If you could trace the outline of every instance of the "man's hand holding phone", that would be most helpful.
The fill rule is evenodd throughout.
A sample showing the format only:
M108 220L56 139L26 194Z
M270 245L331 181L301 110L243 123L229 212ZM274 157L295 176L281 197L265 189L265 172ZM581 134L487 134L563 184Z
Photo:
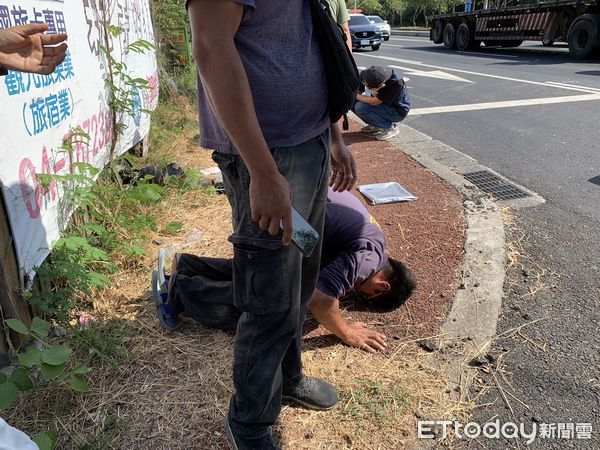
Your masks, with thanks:
M267 231L273 236L277 235L280 231L280 224L283 224L284 228L282 240L283 244L287 246L291 243L293 229L292 222L292 194L290 186L287 180L277 170L273 173L263 174L251 174L250 190L249 194L252 214L252 220L258 223L260 228Z
M292 237L292 241L303 254L304 256L309 257L312 253L319 239L319 234L302 216L296 209L292 207L292 224L293 230ZM287 231L282 221L281 226L282 231Z

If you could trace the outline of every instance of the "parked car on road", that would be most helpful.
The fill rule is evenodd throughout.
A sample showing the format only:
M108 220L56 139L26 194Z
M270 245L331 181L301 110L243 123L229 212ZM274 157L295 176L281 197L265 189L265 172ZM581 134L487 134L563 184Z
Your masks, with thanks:
M390 40L391 28L387 21L378 16L374 15L369 15L371 16L366 16L374 25L378 27L382 35L382 38L386 41Z
M349 28L351 35L353 48L371 47L373 51L379 50L381 43L381 33L378 27L371 23L371 22L364 14L350 14Z

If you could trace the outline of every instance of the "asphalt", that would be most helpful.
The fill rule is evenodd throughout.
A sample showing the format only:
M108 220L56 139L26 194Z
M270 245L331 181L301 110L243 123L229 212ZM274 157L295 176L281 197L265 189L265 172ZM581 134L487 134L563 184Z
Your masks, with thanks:
M534 43L510 50L482 48L472 53L449 51L420 37L393 36L378 52L356 52L358 66L377 64L397 65L404 70L413 100L413 113L405 121L407 125L441 142L533 192L542 200L528 207L504 201L509 262L497 332L501 337L491 342L489 357L494 362L482 369L474 386L482 388L473 420L482 423L490 419L537 424L555 424L555 434L559 423L592 424L591 439L537 439L529 448L600 448L600 345L598 340L600 293L600 161L597 139L600 80L600 64L595 61L574 61L564 46L548 49ZM525 445L523 440L482 439L465 443L469 448L518 448ZM515 104L503 103L512 100L523 101ZM474 109L469 105L485 103ZM584 99L571 97L589 95ZM497 374L491 378L486 372Z

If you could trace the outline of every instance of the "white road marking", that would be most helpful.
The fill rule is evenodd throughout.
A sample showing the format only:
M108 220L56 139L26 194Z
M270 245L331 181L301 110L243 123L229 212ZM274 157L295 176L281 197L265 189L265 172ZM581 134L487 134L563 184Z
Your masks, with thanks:
M397 68L411 75L418 76L440 79L454 81L469 83L474 83L474 82L439 70L429 71L423 71L406 67L395 65L390 65L390 67Z
M587 90L588 91L596 92L600 92L600 88L596 88L592 87L577 85L570 84L558 82L555 82L549 81L548 84L563 86L578 88Z
M370 54L362 54L362 56L386 60L396 62L408 64L454 72L484 77L535 85L581 92L597 92L594 90L588 89L584 87L571 87L560 84L551 84L547 82L540 82L515 78L470 71L450 68L435 65L427 64L417 61L410 60L386 56L381 56Z
M401 45L392 44L386 43L384 43L382 44L384 48L389 47L402 48L406 48L405 46Z
M595 94L564 96L560 97L542 98L493 102L469 104L419 108L411 109L410 116L419 116L432 114L456 112L472 111L503 108L507 108L527 106L543 105L576 102L600 100L600 93L593 93Z

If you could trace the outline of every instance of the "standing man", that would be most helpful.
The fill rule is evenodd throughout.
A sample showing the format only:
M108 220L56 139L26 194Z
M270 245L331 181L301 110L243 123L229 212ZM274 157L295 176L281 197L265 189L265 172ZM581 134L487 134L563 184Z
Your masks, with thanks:
M213 157L222 171L226 192L232 208L233 233L230 239L234 246L234 303L242 313L238 323L234 347L233 379L235 390L225 422L227 436L235 449L275 449L270 430L280 414L282 395L314 409L329 409L338 402L337 392L328 382L303 375L300 354L301 326L318 277L320 246L307 259L290 243L292 234L291 210L292 206L321 234L323 227L331 151L332 185L335 190L350 190L355 182L354 160L343 142L337 125L330 126L326 104L327 90L323 62L313 30L309 2L298 0L187 0L193 39L193 50L199 73L199 103L202 146L214 149Z
M345 0L327 0L331 12L334 19L341 27L345 34L346 43L351 52L352 50L352 41L350 33L349 24L350 17L348 11Z

